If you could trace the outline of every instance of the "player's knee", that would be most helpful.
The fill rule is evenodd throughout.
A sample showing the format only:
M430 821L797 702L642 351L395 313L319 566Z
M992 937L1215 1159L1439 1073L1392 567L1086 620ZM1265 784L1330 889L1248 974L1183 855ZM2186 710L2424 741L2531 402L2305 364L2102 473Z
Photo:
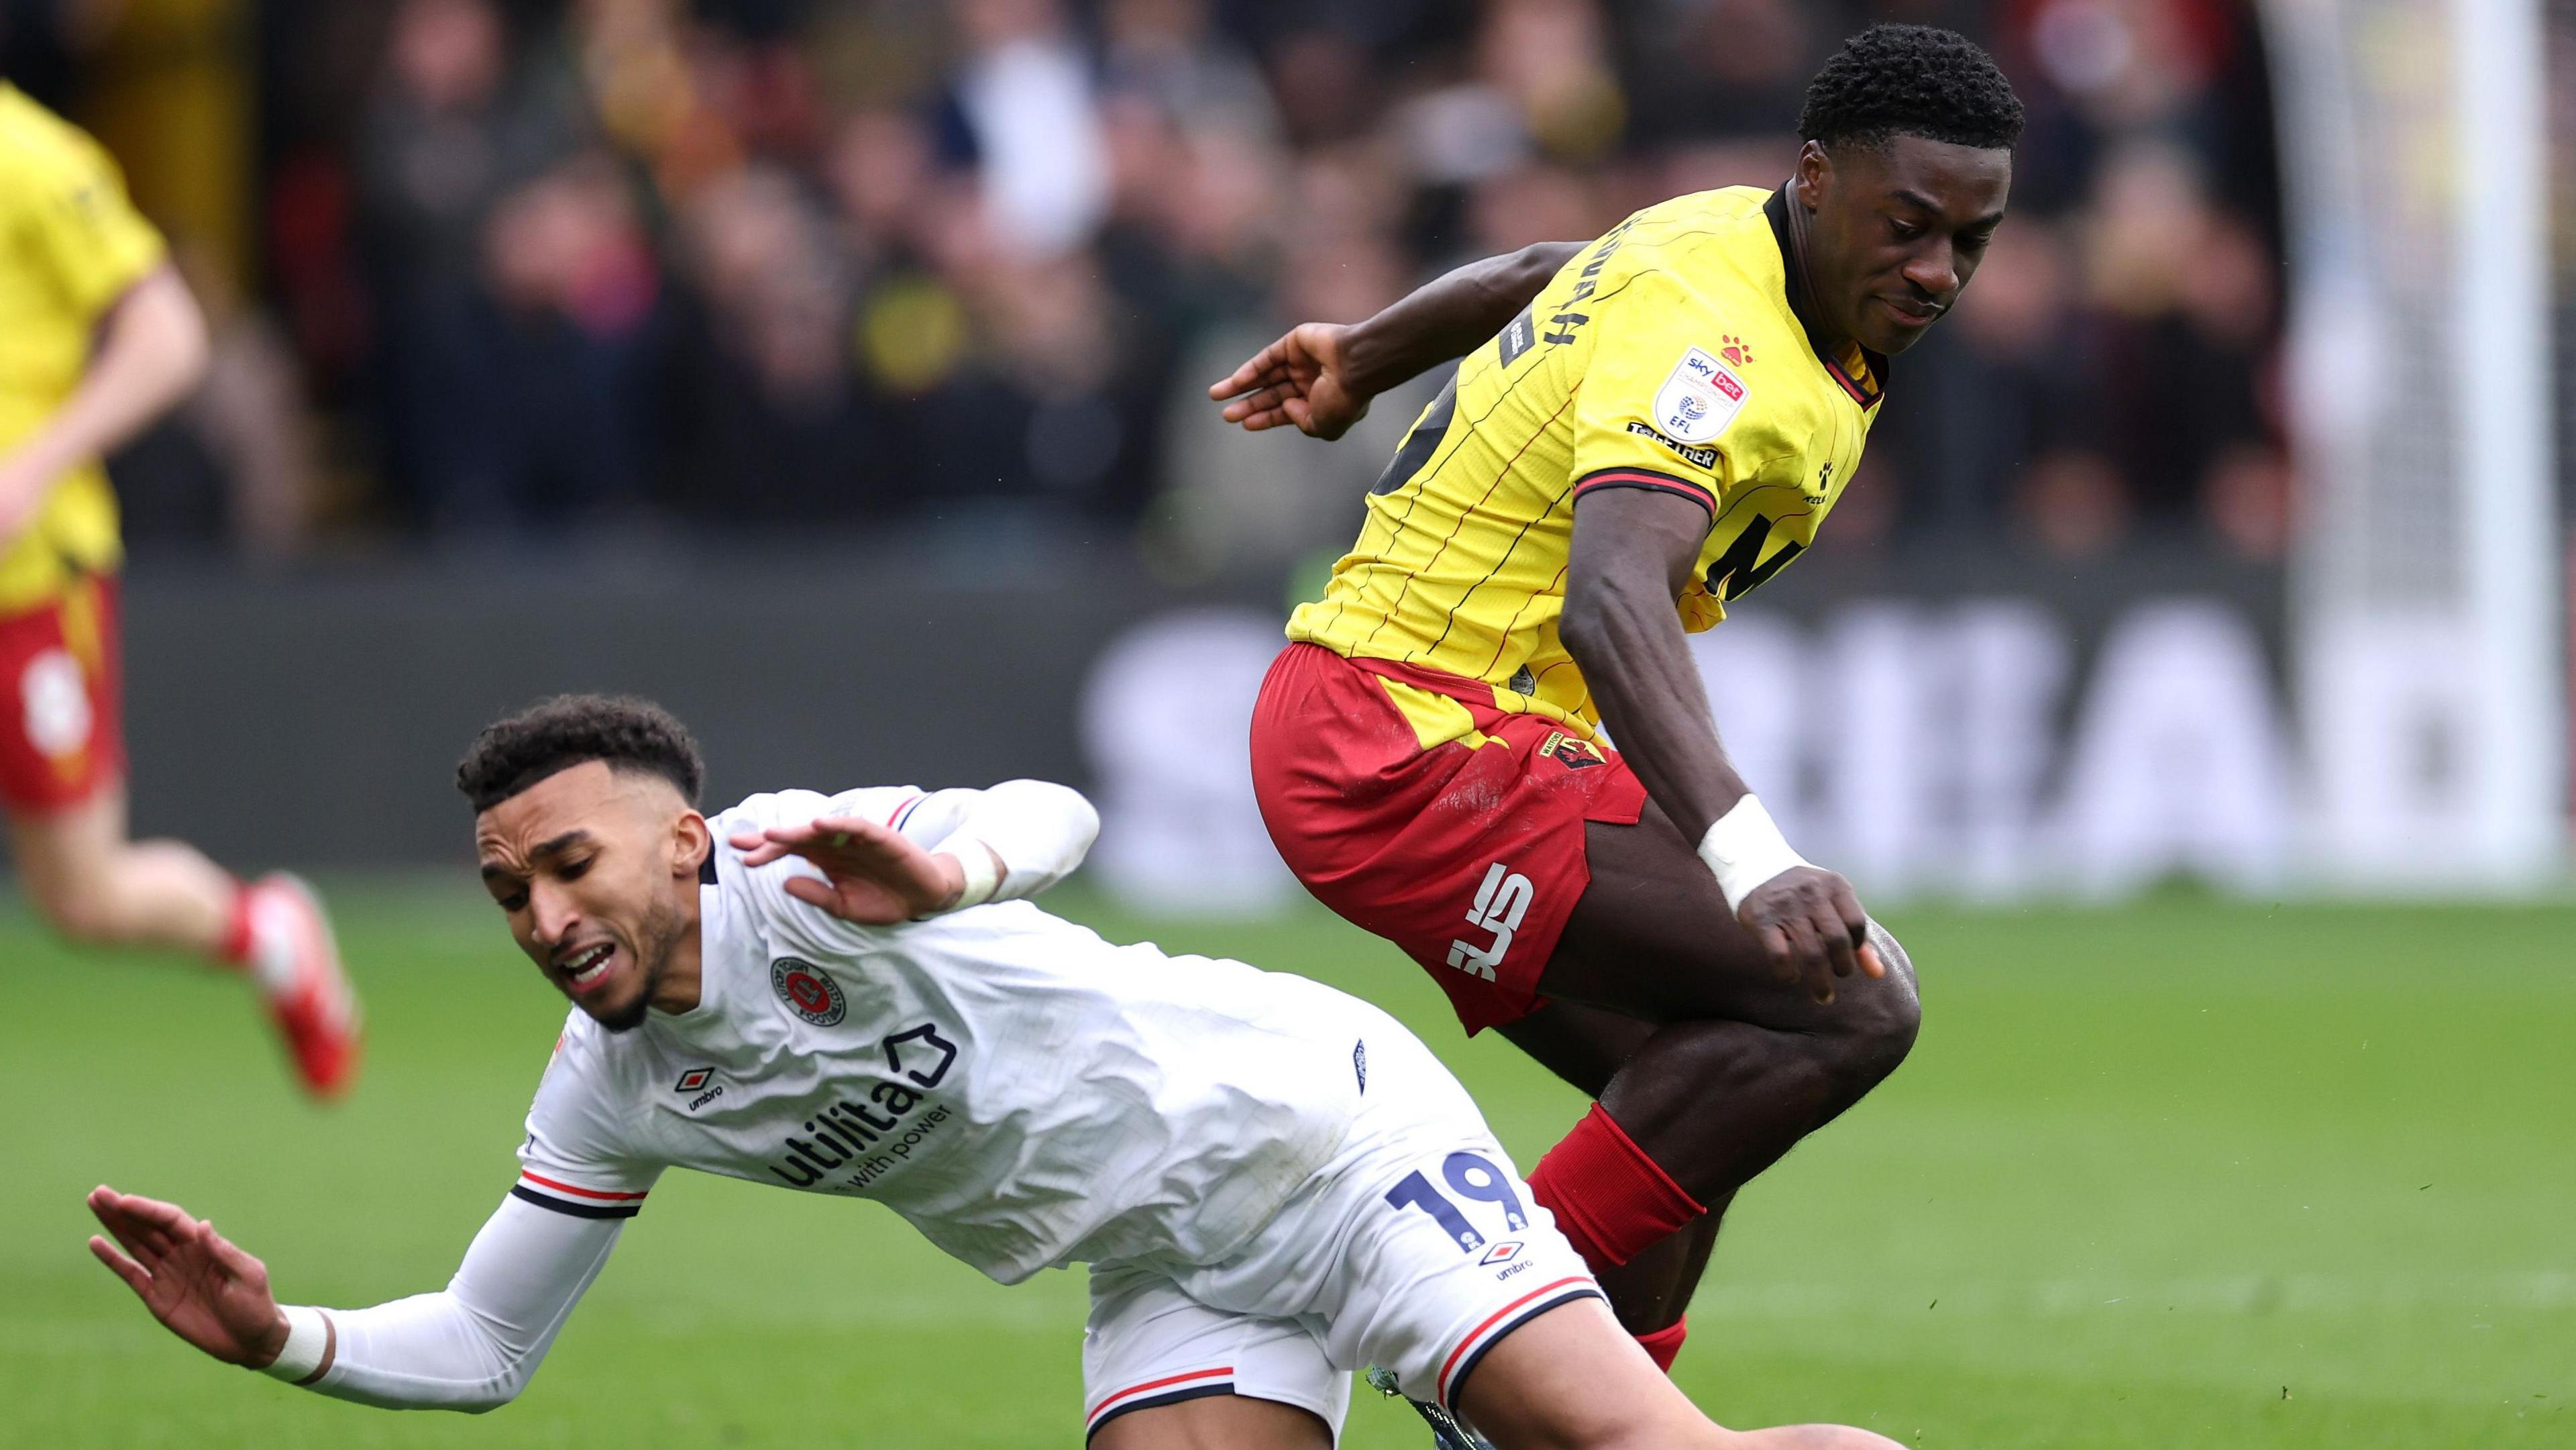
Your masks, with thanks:
M1912 963L1903 949L1885 929L1872 922L1870 936L1887 973L1879 979L1857 978L1847 983L1839 998L1842 1020L1830 1037L1841 1067L1868 1086L1896 1070L1910 1052L1919 1034L1922 1013Z

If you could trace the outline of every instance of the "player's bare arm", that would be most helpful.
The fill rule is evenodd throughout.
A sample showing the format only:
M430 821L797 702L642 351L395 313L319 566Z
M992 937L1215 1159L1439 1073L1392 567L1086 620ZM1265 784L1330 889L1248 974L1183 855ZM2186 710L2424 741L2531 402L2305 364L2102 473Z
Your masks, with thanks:
M1586 679L1606 726L1653 799L1690 840L1698 840L1751 793L1725 753L1674 604L1688 584L1711 520L1706 506L1668 492L1614 487L1592 491L1577 503L1560 637ZM1832 978L1860 970L1875 978L1885 970L1865 938L1867 919L1850 884L1836 872L1796 865L1750 891L1738 906L1739 917L1783 974L1804 977L1820 995L1830 995Z
M122 445L195 387L205 371L208 347L205 321L195 299L174 268L164 265L137 282L110 311L101 329L99 347L76 390L40 429L0 460L0 539L15 536L34 516L49 487L67 470Z
M1336 439L1365 416L1372 398L1480 345L1501 330L1586 243L1550 241L1462 266L1427 284L1359 324L1306 323L1296 327L1209 389L1211 400L1225 403L1224 419L1254 432L1292 424L1314 438Z

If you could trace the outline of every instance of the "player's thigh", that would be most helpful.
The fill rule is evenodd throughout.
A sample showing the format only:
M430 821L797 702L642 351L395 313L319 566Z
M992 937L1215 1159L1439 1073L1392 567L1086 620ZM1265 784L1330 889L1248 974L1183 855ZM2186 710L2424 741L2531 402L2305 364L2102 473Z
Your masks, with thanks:
M1572 1001L1552 1001L1526 1016L1495 1029L1520 1050L1562 1080L1592 1098L1598 1099L1612 1077L1659 1028L1659 1024L1632 1016Z
M1243 1445L1268 1450L1309 1450L1331 1446L1348 1408L1349 1375L1333 1366L1313 1331L1293 1320L1229 1313L1197 1301L1160 1273L1128 1265L1102 1264L1091 1270L1091 1309L1083 1344L1086 1436L1097 1450Z
M27 894L41 905L54 904L100 880L127 839L127 795L121 778L101 780L78 802L47 809L6 808L11 856Z
M1881 1010L1910 1014L1914 993L1911 964L1898 952L1884 980L1855 976L1839 983L1833 1004L1818 1003L1801 981L1782 979L1754 937L1738 921L1691 843L1651 801L1633 827L1591 821L1585 830L1590 882L1574 905L1539 982L1545 995L1660 1023L1719 1019L1794 1031L1836 1031Z
M1486 1436L1515 1450L1688 1450L1727 1444L1728 1434L1708 1420L1654 1365L1601 1301L1585 1300L1564 1304L1517 1327L1492 1348L1455 1393L1455 1407Z

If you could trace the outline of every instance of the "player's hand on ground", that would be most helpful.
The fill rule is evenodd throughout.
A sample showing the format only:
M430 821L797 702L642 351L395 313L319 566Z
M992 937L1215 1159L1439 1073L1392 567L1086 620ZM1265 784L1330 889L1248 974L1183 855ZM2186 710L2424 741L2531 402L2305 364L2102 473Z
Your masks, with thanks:
M120 1193L102 1184L87 1197L88 1206L116 1243L95 1235L87 1241L94 1255L129 1285L155 1317L175 1334L220 1361L255 1368L271 1364L287 1341L288 1324L273 1298L264 1264L218 1235L210 1223L195 1219L174 1204Z
M1253 432L1292 424L1307 435L1328 440L1337 439L1368 413L1369 396L1352 387L1342 346L1349 327L1335 324L1309 323L1295 328L1208 390L1211 400L1225 403L1223 418Z
M1849 881L1837 873L1810 865L1786 869L1749 893L1740 905L1739 920L1757 938L1781 980L1804 983L1818 1002L1830 1003L1835 997L1835 979L1857 971L1874 978L1885 976L1885 968L1866 936L1868 920Z
M958 900L965 886L964 872L954 856L930 853L889 827L859 817L825 817L804 826L739 831L730 838L734 847L745 852L744 865L759 867L792 854L805 859L824 873L825 881L801 876L786 883L787 893L846 920L869 925L894 924L942 910Z

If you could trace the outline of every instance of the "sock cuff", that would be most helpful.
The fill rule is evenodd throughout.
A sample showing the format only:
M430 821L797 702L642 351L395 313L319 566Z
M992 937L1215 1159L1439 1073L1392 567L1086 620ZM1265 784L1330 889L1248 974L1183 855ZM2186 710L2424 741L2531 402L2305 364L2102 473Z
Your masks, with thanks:
M1597 1103L1569 1134L1544 1156L1528 1179L1536 1196L1560 1219L1559 1226L1596 1271L1625 1264L1641 1251L1702 1217L1708 1211L1677 1184Z
M1634 1336L1660 1370L1669 1373L1688 1335L1687 1319L1682 1319L1663 1329Z
M216 954L222 962L237 967L250 965L257 945L253 911L255 892L248 884L235 881L228 922Z

